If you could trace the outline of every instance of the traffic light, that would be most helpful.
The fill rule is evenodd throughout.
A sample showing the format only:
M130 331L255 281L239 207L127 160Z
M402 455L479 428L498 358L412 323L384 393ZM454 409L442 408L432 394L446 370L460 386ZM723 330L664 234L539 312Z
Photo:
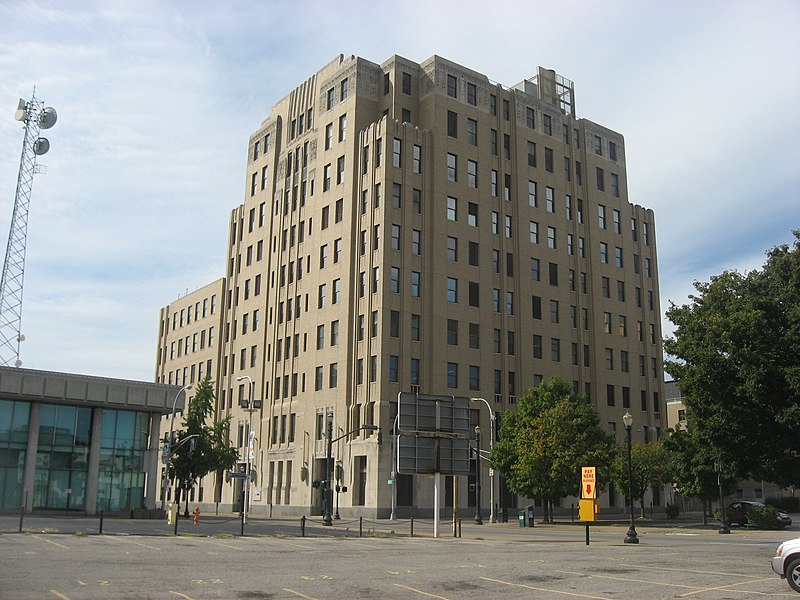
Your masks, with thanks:
M316 488L320 488L322 483L320 480L316 480L312 481L312 487L316 489Z

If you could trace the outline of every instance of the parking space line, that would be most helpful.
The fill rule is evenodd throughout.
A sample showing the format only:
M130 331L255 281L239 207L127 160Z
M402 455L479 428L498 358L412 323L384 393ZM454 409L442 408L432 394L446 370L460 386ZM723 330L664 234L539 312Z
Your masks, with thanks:
M71 600L69 597L57 591L58 590L51 589L50 592L54 595L61 600Z
M127 538L120 538L109 536L104 536L105 539L109 540L113 539L116 542L125 543L129 543L144 547L161 551L161 548L154 546L135 541Z
M647 570L677 571L693 573L726 576L732 576L745 578L749 576L736 573L722 572L697 570L681 568L658 567L647 565ZM620 566L641 569L642 565L637 565L620 563Z
M36 535L31 535L32 538L41 540L64 549L70 549L70 547L50 540L43 537L40 537Z
M440 600L448 600L447 598L430 593L419 590L402 584L394 583L393 585L407 589L423 595L439 599Z
M585 598L593 600L613 600L610 598L590 595L545 588L510 582L484 577L478 577L481 579L514 587L519 587L532 590L546 592L574 597Z
M214 541L208 540L208 543L233 549L243 550L243 548L241 547Z
M318 599L306 595L296 591L289 588L283 588L285 592L286 591L292 593L298 596L299 597L309 600L316 600Z
M758 583L768 581L775 581L775 578L764 578L762 579L750 580L722 586L710 587L697 590L683 594L677 597L687 597L692 595L711 591L726 590L735 591L739 592L764 596L773 596L773 593L753 591L754 590L733 590L731 588L754 583Z

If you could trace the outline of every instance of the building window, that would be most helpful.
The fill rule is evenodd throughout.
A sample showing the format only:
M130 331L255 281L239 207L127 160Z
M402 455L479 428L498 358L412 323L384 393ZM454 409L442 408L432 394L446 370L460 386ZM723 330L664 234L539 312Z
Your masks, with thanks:
M458 367L457 363L449 362L447 364L447 388L458 388Z
M456 182L457 180L457 155L449 153L447 155L447 178L449 181Z
M447 319L447 345L458 346L458 321L453 319Z
M467 141L470 145L477 146L477 121L471 119L467 119ZM456 135L451 137L457 137Z
M393 141L393 146L392 163L394 167L401 168L401 156L402 142L400 139L394 138Z
M412 78L410 73L403 72L402 75L401 86L401 90L403 94L407 95L411 95L411 90Z
M458 114L452 111L447 111L447 135L452 138L458 138Z
M467 103L473 106L477 106L477 94L476 85L472 83L466 83L467 99Z
M452 75L447 75L447 95L453 98L457 98L457 78Z
M448 302L457 302L457 287L458 281L456 278L448 277L447 280L447 298Z

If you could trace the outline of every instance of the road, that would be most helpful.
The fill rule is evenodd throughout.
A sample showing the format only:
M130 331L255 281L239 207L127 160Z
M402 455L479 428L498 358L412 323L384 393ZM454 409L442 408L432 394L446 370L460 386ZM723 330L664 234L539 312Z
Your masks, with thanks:
M626 526L593 527L590 546L585 545L583 529L579 526L553 525L522 529L506 525L464 526L463 537L351 537L329 534L300 537L282 534L235 537L228 535L167 535L0 533L0 599L96 600L114 598L208 600L215 599L452 599L648 599L687 598L700 599L800 598L770 570L769 561L778 542L796 536L796 532L737 531L722 537L714 531L640 527L640 545L623 544Z

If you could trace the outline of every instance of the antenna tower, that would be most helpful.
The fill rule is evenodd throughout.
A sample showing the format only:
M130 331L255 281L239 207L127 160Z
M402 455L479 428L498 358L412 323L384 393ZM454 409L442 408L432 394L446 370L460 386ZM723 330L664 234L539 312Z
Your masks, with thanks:
M0 365L20 367L22 363L19 357L20 342L24 341L24 337L21 333L21 323L26 243L29 209L34 174L43 172L43 167L37 164L37 157L45 154L49 149L49 141L40 135L40 129L49 129L56 123L57 115L53 108L47 107L35 96L35 87L31 99L27 102L20 98L15 116L16 120L24 123L24 137L10 229L0 285Z

